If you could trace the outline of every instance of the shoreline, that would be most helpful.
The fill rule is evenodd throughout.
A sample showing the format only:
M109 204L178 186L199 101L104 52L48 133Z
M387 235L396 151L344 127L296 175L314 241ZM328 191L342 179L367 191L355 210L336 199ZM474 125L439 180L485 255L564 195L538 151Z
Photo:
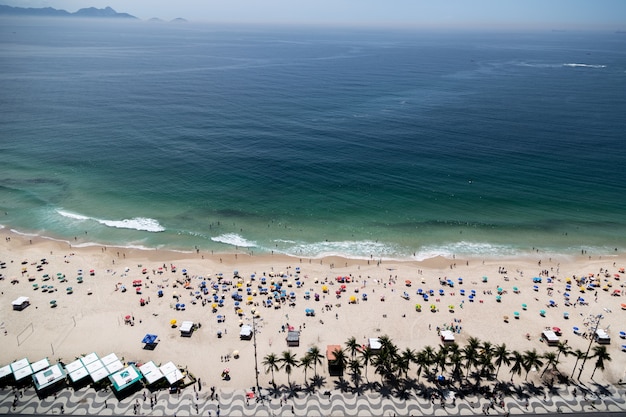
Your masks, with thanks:
M299 360L314 345L324 352L327 345L338 344L344 346L350 336L365 345L370 337L389 336L398 347L419 350L426 346L439 347L441 342L436 328L459 327L455 340L462 349L472 337L495 344L506 343L512 351L534 349L542 353L552 350L539 337L545 327L559 327L571 347L586 351L589 341L572 333L572 326L583 327L584 318L603 313L602 327L608 330L613 340L608 347L612 358L605 371L595 373L595 382L615 384L626 379L626 354L620 351L619 331L626 331L624 312L619 306L626 298L611 296L609 291L597 290L597 301L586 291L587 305L564 307L561 292L567 278L606 270L613 274L626 264L626 256L615 255L545 258L541 253L513 260L493 259L475 260L436 258L421 262L372 262L334 257L313 259L274 255L180 253L163 250L126 250L108 247L70 247L68 243L27 237L3 228L0 232L0 261L5 262L0 311L4 320L4 347L0 355L0 367L25 356L32 362L47 356L51 362L61 359L66 363L81 355L96 352L100 357L112 352L127 361L164 363L171 361L202 379L205 384L224 390L246 389L255 385L253 343L237 337L240 325L251 323L254 308L260 315L257 343L261 387L268 387L271 376L260 363L266 355L292 350ZM261 277L281 281L296 296L293 308L285 303L278 308L262 307L266 296L254 295L250 305L244 295L241 315L234 308L230 293L236 291L234 270L241 276L244 294L247 286L256 291ZM201 281L214 282L219 275L234 283L223 290L225 306L214 311L193 295ZM180 337L178 328L169 326L172 319L200 323L201 327L189 338ZM57 291L52 295L30 288L33 283L43 284L41 277L44 272L52 276ZM285 324L301 331L299 347L287 346L282 328ZM146 333L158 334L160 342L154 351L145 351L139 342ZM332 389L337 378L329 376L325 361L317 370L325 381L318 390ZM32 304L22 312L11 311L11 300L20 296L29 296ZM573 370L574 359L569 356L561 359L559 367L566 376ZM334 292L341 287L334 279L338 276L349 276L352 280L338 298ZM435 291L429 302L422 301L416 293L419 287ZM96 271L79 285L76 280L77 269ZM288 379L283 371L276 371L277 386L286 387ZM294 369L291 381L302 385L304 370ZM132 280L143 280L143 294L134 294ZM222 380L219 372L224 365L229 367L232 377L229 381ZM529 380L542 384L541 368L530 373ZM622 289L626 276L613 280L611 289ZM593 360L589 360L582 378L587 381L593 369ZM533 290L533 276L545 277L539 289ZM462 291L476 290L476 301L471 303ZM547 292L547 276L554 277L554 292ZM58 274L66 275L68 283L57 283L53 277ZM124 315L133 315L134 326L124 325ZM495 301L496 289L503 287L502 301ZM175 303L187 303L186 311L176 310ZM316 316L308 317L304 308L315 308ZM455 287L440 286L447 279L454 280ZM51 309L48 303L51 298L57 299L58 307ZM556 299L558 306L546 308L550 298ZM123 284L130 290L123 294L116 289ZM236 350L240 356L222 364ZM522 313L519 320L512 320L514 310ZM216 314L225 315L225 322L216 322ZM509 379L504 366L499 379ZM65 294L65 286L73 286L73 294ZM416 312L415 303L423 304L424 311ZM313 301L312 293L320 293L320 302ZM150 300L144 307L139 305L139 298ZM369 380L378 380L372 367ZM179 283L187 280L191 283L187 289ZM427 311L431 303L436 305L436 311ZM524 378L515 376L515 383L522 383ZM162 298L157 295L159 288L166 294ZM305 299L305 291L310 291L311 299ZM41 258L46 258L48 264L40 265ZM363 293L370 295L367 301L361 298ZM539 310L547 310L546 316L540 316ZM44 267L42 271L35 271L35 265ZM567 319L562 315L566 310L571 316ZM411 299L402 299L405 292Z

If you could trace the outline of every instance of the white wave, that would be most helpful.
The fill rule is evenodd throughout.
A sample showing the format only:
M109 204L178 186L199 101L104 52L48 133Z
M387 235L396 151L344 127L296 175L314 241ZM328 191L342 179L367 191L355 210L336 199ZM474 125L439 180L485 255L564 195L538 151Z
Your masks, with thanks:
M606 65L598 65L579 63L566 63L562 65L566 67L572 67L579 68L577 67L588 68L606 68Z
M462 241L446 244L424 246L420 251L415 254L414 259L420 261L437 257L439 256L451 259L455 256L470 256L468 257L483 256L500 257L515 256L520 254L520 250L511 246L488 244L490 243L470 242Z
M249 241L237 234L233 233L227 233L211 238L211 240L217 242L239 247L257 247L257 242Z
M401 253L396 246L374 241L367 240L365 241L329 241L310 243L301 243L278 251L287 255L294 256L302 256L315 258L319 258L331 256L336 256L353 259L384 259L386 260L406 258L406 255Z
M78 214L65 211L61 210L56 210L57 213L64 217L77 220L89 220L92 218Z
M61 210L55 211L62 216L75 220L84 221L94 221L100 224L110 227L152 232L161 232L166 229L162 226L161 226L157 220L149 218L139 217L130 219L116 220L109 220L90 217L79 214Z
M131 219L125 219L117 221L113 220L102 220L96 219L99 223L111 227L130 229L152 232L161 232L165 230L165 228L161 226L157 220L149 218L138 217Z

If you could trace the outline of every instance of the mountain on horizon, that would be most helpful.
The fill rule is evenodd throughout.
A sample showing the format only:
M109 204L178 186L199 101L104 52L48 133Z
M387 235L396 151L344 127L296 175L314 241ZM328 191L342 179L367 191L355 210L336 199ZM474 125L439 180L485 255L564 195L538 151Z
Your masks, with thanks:
M0 15L34 16L76 17L112 18L121 18L136 19L138 18L127 13L119 13L110 7L102 9L94 8L96 7L83 8L73 13L67 12L66 10L51 8L53 7L37 8L29 8L15 7L4 5L0 5Z

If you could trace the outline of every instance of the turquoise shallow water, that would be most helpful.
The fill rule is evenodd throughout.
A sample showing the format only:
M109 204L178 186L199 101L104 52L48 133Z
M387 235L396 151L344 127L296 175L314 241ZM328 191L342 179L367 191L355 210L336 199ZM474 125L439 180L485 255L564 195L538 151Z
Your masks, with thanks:
M536 248L568 254L624 248L626 239L624 144L626 104L626 36L610 33L486 33L396 32L359 29L226 27L62 20L5 19L0 26L0 195L1 225L23 232L98 243L179 249L275 251L304 256L339 254L351 257L423 258L439 254L512 255Z

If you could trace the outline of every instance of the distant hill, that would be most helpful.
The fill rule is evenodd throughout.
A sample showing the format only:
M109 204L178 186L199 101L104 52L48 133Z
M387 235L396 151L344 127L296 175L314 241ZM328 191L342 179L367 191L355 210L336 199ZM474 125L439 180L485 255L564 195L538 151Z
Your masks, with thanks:
M42 8L29 8L15 7L4 5L0 5L0 15L33 16L44 16L67 17L83 17L106 18L118 18L137 19L136 17L126 13L119 13L110 7L99 9L92 7L81 9L73 13L71 13L61 9L55 9L50 7Z

